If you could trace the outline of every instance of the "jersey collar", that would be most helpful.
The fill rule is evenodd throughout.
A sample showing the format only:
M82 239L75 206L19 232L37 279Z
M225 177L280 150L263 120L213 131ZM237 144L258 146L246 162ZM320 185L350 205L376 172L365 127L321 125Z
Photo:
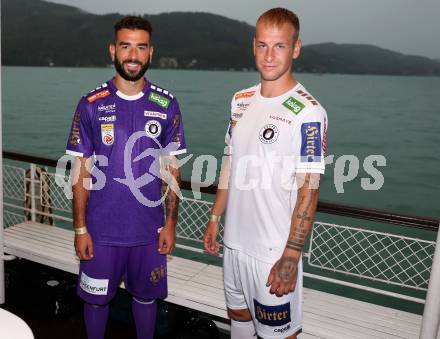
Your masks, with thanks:
M108 81L108 85L115 94L119 97L124 100L131 101L137 100L143 97L148 90L150 85L150 84L146 78L144 78L144 87L142 91L134 95L127 95L118 90L114 84L114 81L115 77L112 78L112 79Z

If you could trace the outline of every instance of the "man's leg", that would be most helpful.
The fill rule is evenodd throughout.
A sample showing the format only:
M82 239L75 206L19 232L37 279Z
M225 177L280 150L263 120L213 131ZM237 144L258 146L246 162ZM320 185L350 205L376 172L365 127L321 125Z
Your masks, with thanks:
M157 307L156 300L142 300L133 296L132 305L132 311L136 326L137 338L140 339L153 339L155 326L156 316Z
M80 268L77 291L80 298L85 302L84 307L84 317L88 339L104 339L108 316L109 308L108 304L116 293L121 280L125 265L126 256L124 253L124 248L94 244L94 257L90 260L80 262Z
M154 335L156 315L156 299L164 299L167 295L166 256L158 253L157 248L157 243L149 245L131 247L129 251L125 281L128 292L133 296L132 307L133 316L136 324L138 339L152 339Z
M257 334L263 338L279 338L296 339L302 328L302 317L301 313L302 299L302 264L300 263L298 268L299 274L295 291L280 297L270 293L266 283L272 264L262 262L255 258L249 257L245 264L250 274L242 278L246 298L252 315L254 318Z
M240 278L238 251L225 247L224 246L223 265L223 272L225 292L228 316L231 320L231 339L256 339L256 333L252 317L244 296Z
M86 327L87 337L90 338L99 339L104 338L108 316L109 310L109 305L92 305L84 302L84 318Z
M254 325L252 319L251 315L248 309L238 309L236 310L227 308L228 315L231 319L231 339L256 339L256 333Z

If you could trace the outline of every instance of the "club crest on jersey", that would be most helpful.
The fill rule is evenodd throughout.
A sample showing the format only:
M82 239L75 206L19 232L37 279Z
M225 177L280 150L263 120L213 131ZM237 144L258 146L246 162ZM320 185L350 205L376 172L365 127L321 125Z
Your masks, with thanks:
M277 126L276 126L272 124L270 124L263 126L260 131L259 136L260 141L265 144L270 144L275 142L278 138L279 132Z
M114 124L101 124L101 135L103 144L110 146L111 145L114 143L114 137L115 139L114 132Z
M160 135L161 131L162 130L161 125L158 121L154 120L149 120L145 125L145 132L148 137L152 138L156 138Z

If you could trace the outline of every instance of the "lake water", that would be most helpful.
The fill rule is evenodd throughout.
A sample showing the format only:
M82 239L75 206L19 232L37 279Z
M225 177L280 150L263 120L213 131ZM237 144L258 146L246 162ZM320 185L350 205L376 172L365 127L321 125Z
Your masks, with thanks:
M379 76L298 74L297 78L321 103L327 110L329 121L327 154L333 154L335 161L327 167L321 188L321 199L338 203L390 210L403 213L440 218L439 197L440 182L439 178L440 156L436 145L440 145L440 134L435 131L440 125L440 77L403 77ZM3 123L4 149L57 159L63 154L73 112L80 97L110 78L114 73L113 69L74 68L8 67L2 67ZM225 72L169 70L150 70L147 74L150 80L171 91L178 99L182 110L188 148L193 155L210 154L220 159L224 145L224 135L228 120L231 96L237 90L248 87L258 82L258 74L254 72ZM368 155L383 155L386 159L386 167L378 167L384 177L384 184L380 190L366 191L361 188L361 178L372 178L363 168L363 162ZM338 193L334 182L335 177L334 164L343 155L355 155L359 160L359 174L355 179L343 185L344 193ZM183 178L190 180L192 160L183 169Z

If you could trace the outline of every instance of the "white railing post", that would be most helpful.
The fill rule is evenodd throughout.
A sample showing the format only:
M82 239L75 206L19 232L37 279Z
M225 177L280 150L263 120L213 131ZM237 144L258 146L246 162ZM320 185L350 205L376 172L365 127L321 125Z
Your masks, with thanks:
M2 144L2 115L1 102L2 104L1 95L1 66L0 69L0 304L4 304L5 300L5 287L4 264L4 246L3 229L4 225L3 218L3 157L2 153L3 149ZM0 48L0 61L1 59L1 46ZM1 17L1 9L0 11L0 19ZM1 26L1 18L0 20L0 28ZM1 28L0 30L0 37L1 35Z
M438 334L440 321L440 232L438 231L435 251L431 271L427 295L423 315L422 324L420 332L420 339L436 339Z
M31 221L35 222L36 220L36 211L35 196L36 170L36 166L33 162L30 165L30 187L31 215Z

